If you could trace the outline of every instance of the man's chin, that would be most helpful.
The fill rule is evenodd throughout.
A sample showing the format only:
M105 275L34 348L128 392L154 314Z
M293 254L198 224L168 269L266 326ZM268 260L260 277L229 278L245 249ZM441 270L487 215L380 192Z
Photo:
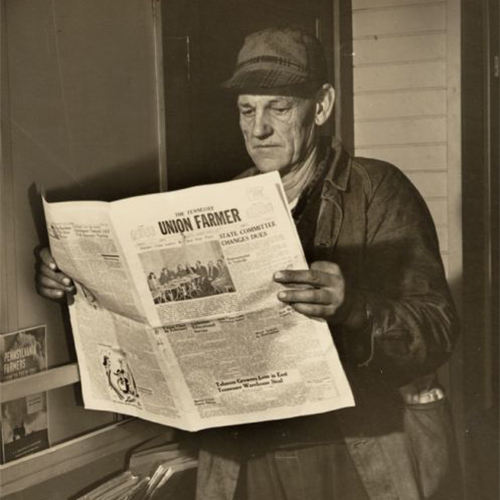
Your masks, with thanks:
M254 162L258 170L262 173L266 173L276 171L283 171L287 166L283 161L279 161L265 158L267 159L254 159Z

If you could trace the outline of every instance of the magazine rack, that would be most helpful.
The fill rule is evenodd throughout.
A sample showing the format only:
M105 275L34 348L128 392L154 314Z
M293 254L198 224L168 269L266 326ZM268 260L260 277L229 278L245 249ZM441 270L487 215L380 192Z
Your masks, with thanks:
M62 494L62 489L67 488L64 498L68 498L86 487L89 483L99 479L93 471L89 476L81 473L72 476L70 480L64 481L64 475L70 476L72 472L83 469L101 461L105 466L97 469L102 478L125 467L126 455L130 449L157 435L166 433L173 436L173 429L137 419L129 419L106 427L0 466L0 479L2 498L8 500L9 495L43 485L42 489ZM73 363L54 368L25 377L6 382L0 384L0 403L2 403L43 391L49 391L80 382L77 364ZM33 498L29 494L22 499ZM39 498L54 498L54 495L49 496Z

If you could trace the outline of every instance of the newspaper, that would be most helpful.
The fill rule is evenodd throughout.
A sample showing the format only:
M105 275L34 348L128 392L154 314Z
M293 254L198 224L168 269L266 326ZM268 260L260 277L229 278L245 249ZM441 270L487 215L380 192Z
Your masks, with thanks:
M77 290L70 312L86 407L126 414L190 431L213 427L293 417L330 411L355 404L326 322L308 319L277 299L277 294L284 287L273 280L273 273L283 269L306 269L307 265L278 173L270 173L235 181L131 198L112 202L72 202L44 203L51 250L59 268L74 279Z

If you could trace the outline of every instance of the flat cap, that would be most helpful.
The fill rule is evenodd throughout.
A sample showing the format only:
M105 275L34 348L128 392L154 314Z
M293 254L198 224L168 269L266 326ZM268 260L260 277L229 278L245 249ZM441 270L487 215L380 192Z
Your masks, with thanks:
M236 68L231 78L222 84L222 88L240 93L244 92L255 93L273 92L286 89L317 88L328 80L324 52L321 44L317 38L297 28L288 27L282 28L272 27L247 36L237 58Z

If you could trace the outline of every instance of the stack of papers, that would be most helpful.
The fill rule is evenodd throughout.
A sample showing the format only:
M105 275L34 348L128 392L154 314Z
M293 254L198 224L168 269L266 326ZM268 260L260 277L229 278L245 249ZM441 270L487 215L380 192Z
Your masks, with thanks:
M136 489L136 487L140 481L140 478L134 475L129 471L125 471L95 488L91 491L78 498L78 500L123 500L127 498L131 489Z
M79 500L193 500L195 495L197 458L194 453L176 443L159 444L154 440L132 453L129 463L129 469L110 479L77 499Z

